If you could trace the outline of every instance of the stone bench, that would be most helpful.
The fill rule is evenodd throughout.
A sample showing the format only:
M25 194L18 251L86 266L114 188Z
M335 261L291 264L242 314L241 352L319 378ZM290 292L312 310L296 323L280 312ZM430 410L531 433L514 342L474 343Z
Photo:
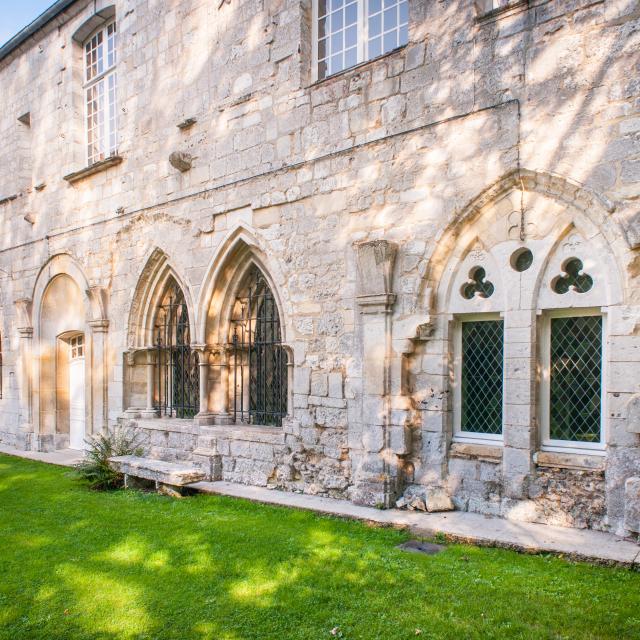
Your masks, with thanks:
M187 464L168 462L161 460L129 455L109 458L109 462L115 469L124 475L125 481L125 487L129 487L129 478L139 478L154 482L158 490L169 495L176 496L181 495L185 486L204 479L206 474L196 467Z

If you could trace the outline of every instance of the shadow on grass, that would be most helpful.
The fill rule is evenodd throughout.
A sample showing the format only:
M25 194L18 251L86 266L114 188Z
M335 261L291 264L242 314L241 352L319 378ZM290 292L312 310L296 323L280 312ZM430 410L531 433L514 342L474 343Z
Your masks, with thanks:
M557 559L523 556L506 551L453 546L433 558L407 554L395 548L406 534L301 512L213 496L198 496L178 501L155 495L132 492L92 493L58 467L0 457L0 575L0 638L204 638L231 640L274 638L329 638L336 626L344 638L415 638L417 628L428 638L633 638L640 632L638 601L640 574L568 563Z

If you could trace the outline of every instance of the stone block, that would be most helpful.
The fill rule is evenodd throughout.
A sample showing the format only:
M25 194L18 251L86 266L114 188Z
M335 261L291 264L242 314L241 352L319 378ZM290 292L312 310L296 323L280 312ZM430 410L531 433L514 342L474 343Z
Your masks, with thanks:
M310 392L311 368L307 367L294 367L294 393L304 395L308 395Z
M329 388L328 381L328 375L325 373L317 371L313 371L311 375L310 392L312 396L324 397L328 395Z
M400 456L409 454L411 450L411 432L409 428L404 426L393 426L389 428L389 445L392 452Z
M454 510L454 504L447 492L442 489L434 489L436 488L427 490L426 495L426 510L429 512L441 512Z
M329 397L333 398L340 399L344 397L343 388L343 376L342 372L331 372L328 377L328 389Z
M625 483L624 498L625 503L624 512L624 525L627 530L636 533L640 533L640 477L632 477L627 479Z
M640 394L635 394L629 401L626 408L627 410L627 430L631 433L640 434Z

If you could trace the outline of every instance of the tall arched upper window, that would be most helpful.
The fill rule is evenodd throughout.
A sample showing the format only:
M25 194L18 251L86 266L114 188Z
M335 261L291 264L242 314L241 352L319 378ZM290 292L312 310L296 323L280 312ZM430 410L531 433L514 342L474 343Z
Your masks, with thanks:
M171 277L166 285L165 292L158 306L155 324L156 372L155 398L156 408L161 415L183 418L193 417L199 411L199 369L198 354L191 349L189 316L184 294L175 279Z
M87 155L88 165L93 164L116 153L117 141L117 82L116 69L117 53L116 22L112 21L96 31L85 42L83 46L85 71L84 78Z
M281 426L283 417L287 414L287 355L283 346L280 317L274 296L262 273L256 266L251 266L237 300L232 324L231 347L233 366L232 378L233 408L234 421L260 425Z

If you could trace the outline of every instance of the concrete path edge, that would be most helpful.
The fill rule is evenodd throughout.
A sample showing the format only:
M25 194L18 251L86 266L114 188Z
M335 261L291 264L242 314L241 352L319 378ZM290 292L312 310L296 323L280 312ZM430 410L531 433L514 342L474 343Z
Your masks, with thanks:
M222 481L212 482L201 481L186 485L199 492L243 499L266 504L313 511L320 514L363 521L378 526L388 526L406 529L417 537L430 538L444 536L446 540L483 546L504 548L526 553L551 554L573 560L608 566L620 566L640 571L640 545L608 533L582 529L574 529L534 523L519 522L473 513L457 511L440 513L427 513L394 509L383 510L357 505L345 500L287 492L261 487L242 485ZM48 453L24 451L0 444L0 453L45 463L71 467L82 459L82 452L67 450Z

